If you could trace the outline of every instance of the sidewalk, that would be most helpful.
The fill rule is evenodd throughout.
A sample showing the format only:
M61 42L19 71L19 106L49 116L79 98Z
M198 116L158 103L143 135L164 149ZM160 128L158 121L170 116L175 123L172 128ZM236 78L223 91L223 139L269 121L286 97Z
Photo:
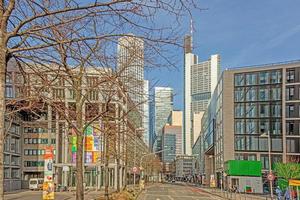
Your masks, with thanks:
M240 200L267 200L271 199L269 195L259 194L254 194L238 193L234 193L222 190L218 188L215 188L201 187L198 185L192 184L188 184L191 186L199 188L213 195L216 195L225 199Z

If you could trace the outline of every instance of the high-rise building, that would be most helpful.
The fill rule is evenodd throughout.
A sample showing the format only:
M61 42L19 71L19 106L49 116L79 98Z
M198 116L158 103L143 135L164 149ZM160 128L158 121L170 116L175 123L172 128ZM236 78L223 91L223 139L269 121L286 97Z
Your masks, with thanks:
M163 126L167 123L170 113L173 109L173 89L168 87L155 87L154 90L154 118L153 116L154 124L153 122L154 127L153 129L155 137L154 146L154 151L158 151L162 149L162 132Z
M217 185L221 183L222 175L225 169L225 162L232 160L243 160L260 161L262 165L262 173L264 181L267 181L265 173L274 163L279 162L287 163L292 162L298 163L300 159L300 140L299 135L300 131L300 61L294 61L290 62L273 63L260 66L237 68L226 70L221 75L210 102L202 119L202 128L200 136L200 141L202 149L193 149L200 154L200 158L205 167L200 167L200 173L205 174L207 183L212 176L217 177ZM271 156L271 163L269 163L269 147Z
M144 96L144 44L143 40L132 35L133 36L126 36L119 38L118 43L118 60L117 64L119 75L125 86L130 98L132 99L134 104L136 105L138 109L142 114L144 105L143 106Z
M162 161L165 163L170 163L174 160L176 155L181 155L183 151L182 152L183 147L182 142L182 111L171 111L170 116L169 114L168 122L163 128L162 146L164 147L165 151L163 151L162 156Z
M144 136L144 140L145 144L149 145L150 140L149 125L149 82L148 80L144 80L144 94L143 111L143 120Z
M191 154L192 146L194 141L193 124L194 119L193 118L195 113L199 114L198 117L202 115L201 112L204 112L211 97L213 91L217 83L218 78L220 71L220 55L212 55L209 60L201 62L198 61L198 56L192 53L192 37L189 35L184 38L184 129L184 153L189 155Z

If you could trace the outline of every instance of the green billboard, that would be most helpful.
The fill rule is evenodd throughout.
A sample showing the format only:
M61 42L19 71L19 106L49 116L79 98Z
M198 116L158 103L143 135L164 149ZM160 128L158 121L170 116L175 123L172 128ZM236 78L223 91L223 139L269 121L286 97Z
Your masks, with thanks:
M230 160L225 162L225 172L227 175L228 176L245 176L260 177L262 176L261 172L262 168L262 165L260 161L256 161L238 160Z

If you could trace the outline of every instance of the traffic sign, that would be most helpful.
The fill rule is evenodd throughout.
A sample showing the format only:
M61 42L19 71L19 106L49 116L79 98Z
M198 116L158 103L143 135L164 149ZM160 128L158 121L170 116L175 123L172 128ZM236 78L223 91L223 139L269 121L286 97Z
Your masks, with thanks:
M270 181L274 181L275 179L275 178L274 174L270 173L267 175L267 179Z

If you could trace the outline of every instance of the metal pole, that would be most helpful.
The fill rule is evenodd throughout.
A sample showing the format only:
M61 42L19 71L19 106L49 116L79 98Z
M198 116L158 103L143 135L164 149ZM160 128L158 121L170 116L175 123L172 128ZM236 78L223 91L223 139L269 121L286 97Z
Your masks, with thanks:
M268 131L268 151L269 167L269 174L272 174L272 170L271 155L271 144L270 131ZM273 187L272 180L269 181L270 187L270 195L272 200L273 200L274 196L273 195Z

